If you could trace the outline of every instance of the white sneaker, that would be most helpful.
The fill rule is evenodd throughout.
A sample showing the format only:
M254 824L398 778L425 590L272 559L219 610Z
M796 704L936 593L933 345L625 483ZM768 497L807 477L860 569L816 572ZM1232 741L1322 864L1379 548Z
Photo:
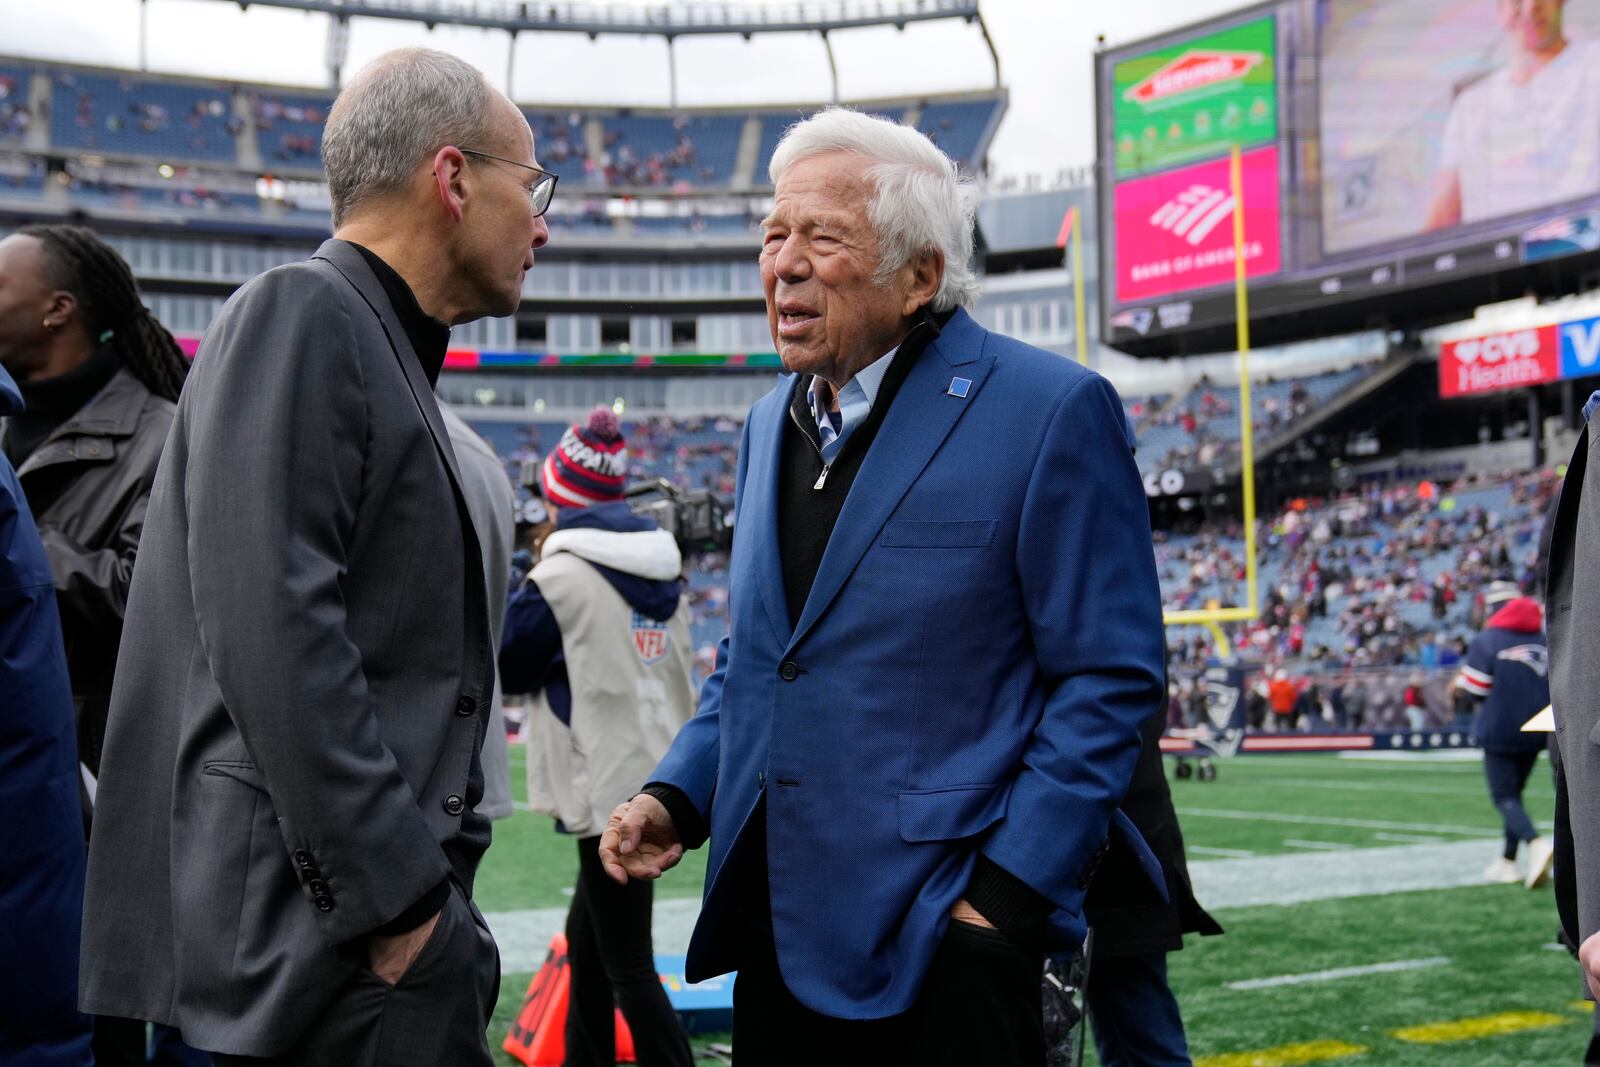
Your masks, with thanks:
M1554 850L1553 844L1547 837L1539 837L1528 843L1529 871L1523 883L1530 890L1541 888L1549 879L1553 870Z
M1509 884L1522 882L1523 878L1514 861L1501 857L1496 858L1484 871L1484 877L1487 882L1498 884Z

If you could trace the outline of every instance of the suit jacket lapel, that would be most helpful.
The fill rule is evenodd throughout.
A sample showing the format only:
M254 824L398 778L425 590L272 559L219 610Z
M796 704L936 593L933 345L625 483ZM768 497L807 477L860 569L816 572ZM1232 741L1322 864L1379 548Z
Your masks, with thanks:
M965 313L959 310L918 359L895 397L851 487L820 564L819 570L788 647L794 648L829 607L911 485L915 482L978 392L994 361L982 355L986 332ZM952 394L953 368L969 383L964 398Z
M456 458L428 381L409 339L380 282L357 250L342 240L330 239L321 246L313 258L326 260L355 287L379 318L420 412L445 463L456 494L463 499L462 480Z
M775 634L785 642L791 632L783 576L779 529L779 480L783 439L795 377L789 376L780 394L772 398L780 403L754 408L749 437L750 454L743 496L747 501L760 501L760 508L752 508L748 524L741 533L752 537L755 543L754 556L762 599Z

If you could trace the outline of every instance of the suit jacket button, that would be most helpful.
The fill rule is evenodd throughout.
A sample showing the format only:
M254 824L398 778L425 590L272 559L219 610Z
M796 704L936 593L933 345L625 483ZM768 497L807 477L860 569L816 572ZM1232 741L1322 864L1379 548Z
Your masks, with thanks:
M474 715L477 709L475 701L470 697L464 695L459 698L455 707L455 714L462 717L468 717Z
M321 898L327 895L327 887L325 881L319 878L313 878L308 882L308 887L315 897Z
M294 852L294 859L297 865L303 868L311 867L311 857L308 851L303 849L299 849Z
M792 661L786 661L780 664L778 671L779 675L784 681L791 682L797 679L801 672L797 664Z
M326 896L316 897L315 904L319 911L326 912L331 911L334 905L332 899Z
M451 794L444 801L443 806L445 811L450 815L454 816L461 815L465 808L464 801L459 795Z

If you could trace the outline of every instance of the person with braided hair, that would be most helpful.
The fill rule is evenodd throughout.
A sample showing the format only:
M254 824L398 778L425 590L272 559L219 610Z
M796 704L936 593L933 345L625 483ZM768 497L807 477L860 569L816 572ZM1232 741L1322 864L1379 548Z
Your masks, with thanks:
M146 310L128 266L117 252L82 226L27 226L0 242L0 363L17 379L26 408L0 421L0 446L16 468L43 536L55 579L77 713L80 758L91 773L98 773L99 753L127 594L148 497L188 363L172 337Z
M100 754L130 583L150 492L189 363L171 335L146 309L128 265L114 249L85 227L34 224L0 240L0 363L17 381L25 407L0 420L0 449L15 468L37 522L53 576L75 708L78 757L87 771L82 799L86 830L93 815L91 783L99 773ZM147 1062L144 1022L100 1017L95 1026L95 1059L105 1065ZM191 1065L206 1062L164 1027L158 1029L158 1063Z

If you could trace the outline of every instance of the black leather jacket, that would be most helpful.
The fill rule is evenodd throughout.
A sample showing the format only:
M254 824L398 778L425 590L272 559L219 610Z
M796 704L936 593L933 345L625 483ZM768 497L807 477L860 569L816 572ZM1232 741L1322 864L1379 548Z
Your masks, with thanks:
M156 470L175 411L175 404L156 396L129 371L122 369L75 414L60 425L19 465L18 474L45 546L54 578L76 711L80 759L96 774L135 555Z

